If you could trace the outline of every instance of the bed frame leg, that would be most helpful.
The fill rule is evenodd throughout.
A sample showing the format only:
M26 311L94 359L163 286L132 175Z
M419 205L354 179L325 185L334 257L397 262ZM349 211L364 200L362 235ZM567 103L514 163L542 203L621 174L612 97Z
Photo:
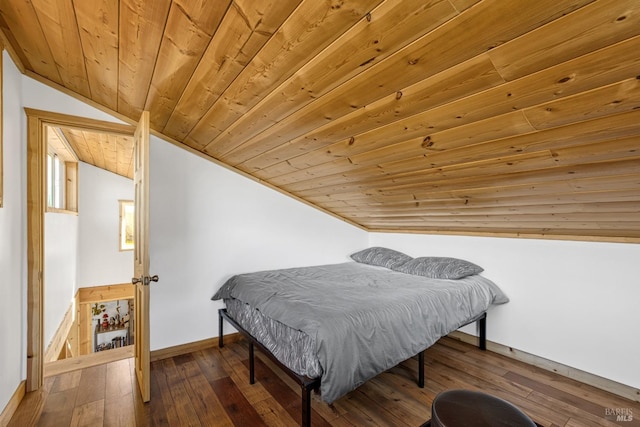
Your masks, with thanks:
M301 388L302 394L301 399L302 397L301 418L301 426L306 427L311 426L311 392L314 386L308 386L307 384L303 384Z
M222 310L224 309L219 309L218 316L219 314L219 337L218 342L219 348L223 348L224 347L223 330L223 321Z
M420 388L424 388L425 377L424 374L424 350L418 353L418 385Z
M482 350L486 350L486 313L478 320L479 332L479 348Z
M255 382L255 374L254 353L254 345L252 341L250 341L249 344L249 373L250 379L249 377L250 384L254 384Z

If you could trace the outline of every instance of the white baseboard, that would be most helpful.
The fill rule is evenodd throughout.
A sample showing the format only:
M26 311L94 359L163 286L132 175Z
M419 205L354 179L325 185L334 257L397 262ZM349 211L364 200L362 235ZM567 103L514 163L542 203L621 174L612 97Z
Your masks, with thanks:
M500 354L505 356L578 381L634 401L640 402L640 390L630 386L623 384L550 360L494 342L487 340L487 350ZM463 342L477 345L479 337L459 331L455 331L447 336Z

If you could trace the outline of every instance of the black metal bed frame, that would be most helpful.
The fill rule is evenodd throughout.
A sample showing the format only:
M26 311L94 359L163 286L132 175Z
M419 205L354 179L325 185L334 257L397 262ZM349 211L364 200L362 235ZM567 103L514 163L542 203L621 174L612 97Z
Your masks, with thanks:
M302 402L301 413L301 426L306 427L311 426L311 392L319 388L320 384L320 378L311 378L297 374L281 362L265 347L254 337L233 319L227 312L226 308L218 309L219 317L219 330L218 343L220 348L224 347L223 324L223 318L239 331L249 341L249 380L250 384L255 384L254 346L256 346L272 361L301 386L301 398ZM482 350L486 350L486 312L470 323L477 322L479 331L479 338L478 347ZM418 378L417 383L420 388L424 388L424 350L418 353Z

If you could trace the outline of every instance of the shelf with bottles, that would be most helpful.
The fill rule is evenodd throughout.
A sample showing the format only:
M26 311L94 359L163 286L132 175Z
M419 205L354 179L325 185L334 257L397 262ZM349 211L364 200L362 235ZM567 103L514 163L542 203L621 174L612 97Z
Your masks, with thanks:
M93 328L93 351L96 352L121 347L132 344L132 335L130 329L130 313L132 313L133 304L133 300L128 299L124 300L117 300L103 303L95 306L93 311L94 319L97 323Z

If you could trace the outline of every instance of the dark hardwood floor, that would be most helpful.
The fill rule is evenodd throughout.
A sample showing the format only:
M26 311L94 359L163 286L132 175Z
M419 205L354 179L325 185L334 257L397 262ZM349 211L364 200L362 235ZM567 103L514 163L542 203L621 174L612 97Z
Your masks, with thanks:
M213 348L163 360L152 363L151 403L142 404L136 388L132 359L127 359L47 378L41 391L27 394L8 426L131 426L135 425L190 426L296 426L300 419L300 388L269 360L258 352L256 360L256 385L248 384L248 353L246 341L227 344L223 349ZM425 352L426 383L424 389L418 388L415 381L417 374L417 359L411 359L369 381L330 406L321 401L317 395L313 397L312 426L419 426L430 418L430 404L438 392L454 388L480 390L508 400L523 410L536 422L544 426L640 426L640 404L491 352L483 352L473 346L448 338L444 338ZM616 421L615 410L631 414L633 421Z

